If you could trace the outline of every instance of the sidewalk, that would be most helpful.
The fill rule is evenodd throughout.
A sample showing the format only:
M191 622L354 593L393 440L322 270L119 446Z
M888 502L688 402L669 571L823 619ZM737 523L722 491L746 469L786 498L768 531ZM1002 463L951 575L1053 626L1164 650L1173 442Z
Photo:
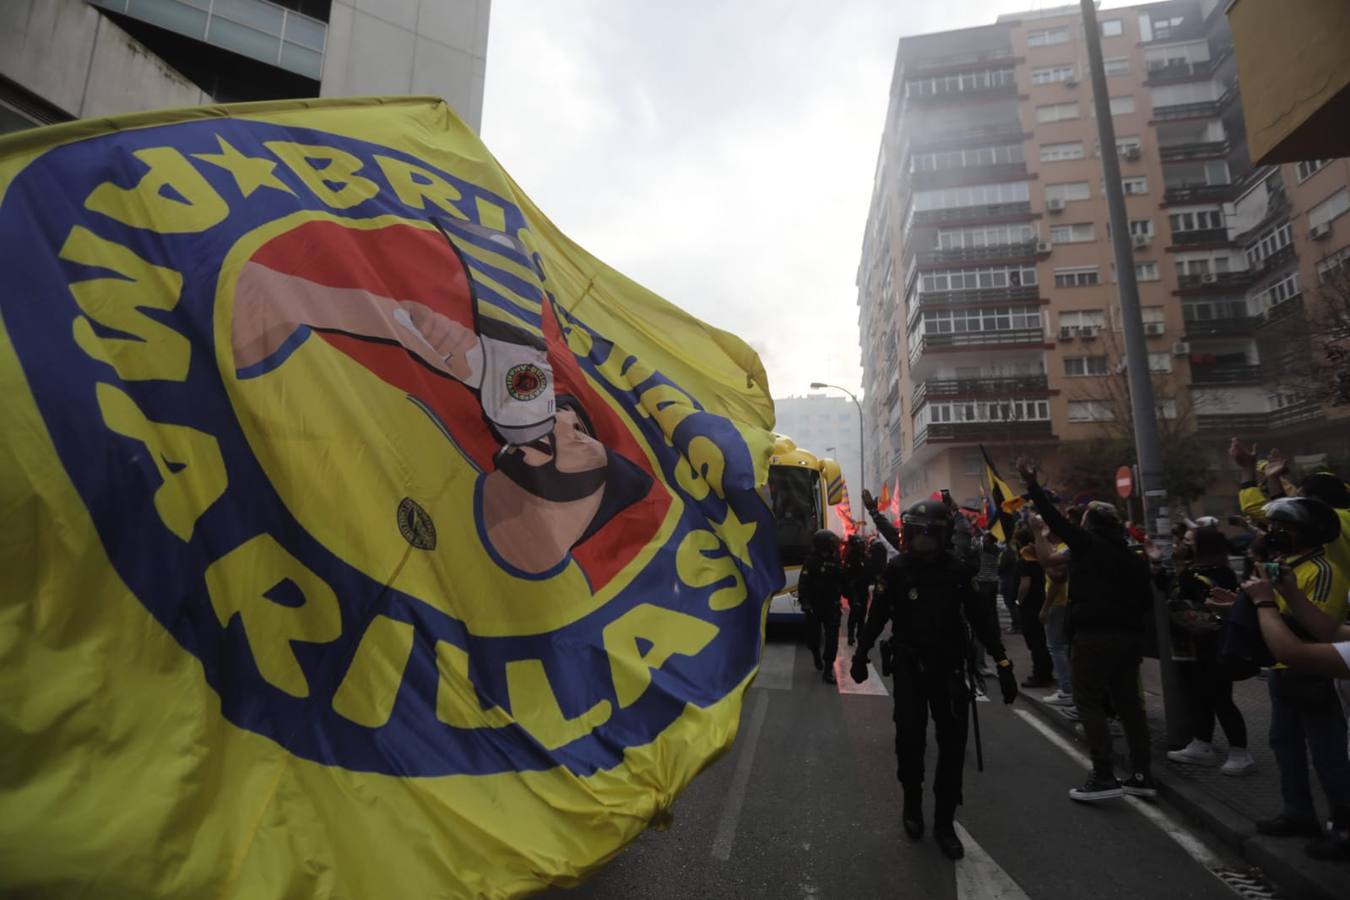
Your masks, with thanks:
M1256 835L1254 821L1276 815L1281 809L1277 767L1268 745L1269 705L1266 680L1259 677L1235 684L1234 700L1246 719L1251 751L1257 765L1256 774L1237 777L1221 775L1218 768L1175 764L1166 759L1167 743L1158 662L1145 658L1142 675L1154 760L1153 773L1159 785L1160 798L1236 851L1249 863L1260 868L1289 900L1344 900L1350 896L1350 863L1314 861L1304 853L1305 839L1277 839ZM1085 744L1074 732L1074 722L1041 699L1054 689L1023 689L1020 702L1026 702L1073 739ZM1007 618L1000 602L1000 613L1006 647L1020 682L1031 671L1030 656L1020 635L1007 635ZM1326 817L1325 799L1310 767L1313 791L1324 821ZM1078 783L1081 773L1065 770L1065 791ZM1222 756L1228 750L1220 727L1216 731L1216 747ZM1124 766L1125 740L1118 736L1115 740L1116 753Z

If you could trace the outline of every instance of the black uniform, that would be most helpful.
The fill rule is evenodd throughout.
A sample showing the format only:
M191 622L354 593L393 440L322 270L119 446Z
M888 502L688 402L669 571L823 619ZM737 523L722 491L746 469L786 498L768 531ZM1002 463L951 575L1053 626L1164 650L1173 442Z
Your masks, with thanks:
M806 617L807 645L811 652L817 668L825 670L825 680L833 681L833 664L837 654L839 628L842 616L840 600L846 589L845 570L839 556L837 543L831 545L828 549L814 544L801 569L798 586L799 597Z
M894 711L897 775L906 792L906 828L914 838L922 832L922 816L918 806L925 775L924 762L928 717L932 717L939 750L933 787L935 798L934 835L941 841L946 834L954 837L952 822L956 806L962 802L962 780L971 689L966 679L971 629L997 661L1001 661L1000 680L1008 703L1017 692L995 619L980 601L974 583L976 570L945 549L931 557L922 557L908 548L888 563L881 592L875 597L855 655L855 674L888 622L892 623L891 649L894 661ZM873 515L882 534L895 531L881 516Z
M860 537L855 536L850 538L846 544L844 566L847 598L849 609L847 628L849 645L854 644L856 638L863 630L868 605L869 591L873 578L866 545Z

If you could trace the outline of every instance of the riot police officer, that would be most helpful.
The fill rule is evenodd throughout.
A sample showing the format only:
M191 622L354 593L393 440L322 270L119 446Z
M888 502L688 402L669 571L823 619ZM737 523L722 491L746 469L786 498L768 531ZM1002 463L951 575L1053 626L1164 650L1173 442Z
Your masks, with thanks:
M954 829L955 808L962 802L962 779L972 687L968 682L971 628L995 660L1004 702L1011 703L1017 695L1017 685L994 619L980 602L974 583L975 571L951 552L952 512L942 501L922 500L903 513L901 552L886 565L883 590L875 597L849 673L859 684L868 678L868 653L890 620L892 624L894 720L896 729L897 774L904 791L902 826L912 840L923 837L922 795L927 719L933 718L939 757L935 771L933 835L941 850L952 859L962 858L965 850ZM895 534L895 528L876 512L875 503L866 493L863 500L882 534Z
M837 653L841 613L840 600L846 589L845 573L840 551L841 541L838 535L827 529L821 529L813 535L811 545L799 576L798 595L806 617L807 643L817 669L823 671L822 679L829 684L837 683L833 668Z
M849 609L847 625L847 639L850 646L854 646L856 637L863 629L869 597L869 589L873 580L867 545L860 535L854 534L849 536L845 543L844 562L847 600Z

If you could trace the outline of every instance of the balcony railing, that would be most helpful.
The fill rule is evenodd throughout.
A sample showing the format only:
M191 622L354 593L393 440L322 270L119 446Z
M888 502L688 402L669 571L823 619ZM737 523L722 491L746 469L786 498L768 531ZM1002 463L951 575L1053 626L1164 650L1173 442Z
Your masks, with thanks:
M1201 365L1191 364L1192 383L1205 385L1259 382L1262 378L1262 367L1258 364L1232 365Z
M1187 340L1245 335L1253 332L1264 322L1261 316L1241 316L1203 320L1194 320L1185 322L1184 333Z
M946 443L961 442L966 443L1037 439L1054 439L1053 427L1050 421L987 421L983 422L934 423L916 431L914 438L915 449L927 443Z
M1165 187L1163 199L1164 204L1219 202L1231 200L1234 196L1234 185L1230 184L1203 184L1169 187Z
M327 23L263 0L232 0L228 3L206 3L199 0L156 0L152 4L139 0L93 0L94 5L214 46L294 72L316 81L320 79L326 40Z
M906 298L911 317L921 308L941 307L957 304L980 303L1000 303L1014 301L1034 301L1039 299L1039 288L1035 285L996 287L933 292L913 293Z
M1251 283L1255 275L1249 270L1238 270L1240 271L1202 274L1183 274L1178 277L1178 287L1182 290L1197 290L1201 289L1214 290L1244 288Z
M911 226L937 225L961 222L1029 216L1031 212L1031 205L1029 201L1015 202L929 210L915 212L911 221Z
M1265 313L1264 320L1267 325L1273 325L1284 321L1302 313L1304 308L1302 296L1297 295L1275 305L1269 308Z
M1270 426L1272 430L1286 427L1304 421L1323 418L1323 407L1315 401L1307 400L1289 405L1270 413Z
M1219 116L1232 98L1234 92L1229 90L1216 100L1177 104L1158 107L1153 108L1153 121L1161 121L1201 118L1213 118Z
M1259 433L1280 430L1301 422L1321 419L1324 414L1323 408L1315 401L1302 401L1271 412L1255 413L1223 413L1201 414L1197 416L1197 427L1202 432L1216 432L1226 434Z
M905 62L903 71L905 76L935 73L974 67L985 63L1008 60L1015 57L1011 48L999 48L966 54L950 55L927 59L910 60Z
M1145 84L1150 86L1206 78L1210 76L1215 68L1216 58L1199 62L1190 63L1182 62L1173 62L1164 66L1149 68L1146 73Z
M1037 240L1030 240L1025 242L1010 244L997 244L974 247L945 248L918 252L914 257L916 265L927 266L938 264L1021 260L1032 259L1037 255Z
M1229 242L1227 229L1223 228L1183 231L1173 231L1172 238L1173 244L1178 245L1209 244L1225 244Z
M963 128L956 128L935 130L923 129L907 141L911 152L948 147L953 147L976 142L997 144L1022 141L1025 134L1020 122L1007 122Z
M946 398L1011 397L1020 395L1043 394L1049 390L1047 376L1042 375L994 378L954 379L930 379L917 384L912 393L912 406L916 409L929 399Z
M1226 156L1231 148L1230 142L1226 140L1176 144L1159 147L1159 157L1164 163L1220 157Z
M926 334L919 338L910 354L911 365L926 351L997 346L1038 344L1043 343L1045 339L1043 330L1039 328L973 332Z
M1255 275L1262 276L1283 267L1288 263L1294 260L1295 256L1293 244L1285 246L1261 259L1255 268L1251 270Z
M1001 163L979 166L973 166L934 170L915 171L910 174L910 184L913 189L929 189L958 186L965 184L987 183L1023 180L1027 178L1027 169L1025 163Z

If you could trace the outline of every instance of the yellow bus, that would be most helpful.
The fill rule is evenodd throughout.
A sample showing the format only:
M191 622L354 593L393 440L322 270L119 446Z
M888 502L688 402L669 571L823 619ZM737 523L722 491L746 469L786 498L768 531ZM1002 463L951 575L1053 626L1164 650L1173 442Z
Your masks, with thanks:
M795 594L801 567L816 531L829 527L828 509L844 500L845 487L839 464L834 459L820 458L798 446L788 436L776 435L768 476L766 500L775 518L778 550L785 575L785 586L770 599L768 622L798 622L805 616Z

